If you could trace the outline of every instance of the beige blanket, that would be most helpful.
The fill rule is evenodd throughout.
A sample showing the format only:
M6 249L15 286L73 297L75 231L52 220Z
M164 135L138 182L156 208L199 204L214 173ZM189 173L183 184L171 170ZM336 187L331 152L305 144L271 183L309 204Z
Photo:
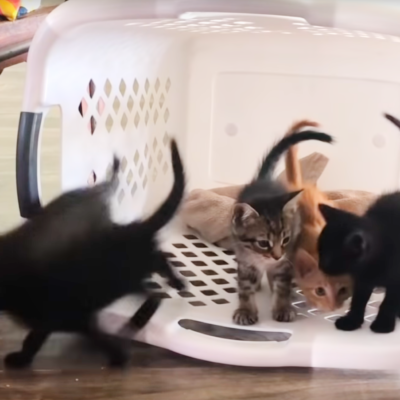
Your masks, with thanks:
M235 200L244 185L238 185L207 190L197 189L190 192L182 208L181 215L186 225L198 233L202 238L211 243L215 243L225 248L230 249L230 227L232 211ZM371 203L376 199L377 195L369 192L350 190L326 191L327 198L334 202L339 208L359 214L364 213ZM328 163L328 159L320 153L314 153L300 160L304 182L316 183ZM283 171L278 178L285 182L285 171Z

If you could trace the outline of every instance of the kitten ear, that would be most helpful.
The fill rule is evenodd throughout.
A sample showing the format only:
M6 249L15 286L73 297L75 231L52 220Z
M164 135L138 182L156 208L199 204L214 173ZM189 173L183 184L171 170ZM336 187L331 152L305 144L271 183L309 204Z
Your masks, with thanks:
M259 215L256 210L255 210L249 205L245 203L237 203L234 207L233 212L233 216L232 221L234 226L242 226L245 222L251 218L253 218L259 216Z
M297 201L296 197L304 190L302 189L300 190L299 190L287 193L281 196L281 199L283 206L287 205L290 201L295 200Z
M347 236L344 243L346 252L349 256L356 258L362 256L367 248L367 239L365 233L361 231L357 231L352 233Z
M297 274L303 279L310 275L311 274L317 269L318 269L318 264L316 260L306 251L302 249L298 249L295 256L294 262L294 266Z
M319 210L327 223L331 220L336 220L339 216L344 215L342 211L330 206L326 204L320 203L318 206Z

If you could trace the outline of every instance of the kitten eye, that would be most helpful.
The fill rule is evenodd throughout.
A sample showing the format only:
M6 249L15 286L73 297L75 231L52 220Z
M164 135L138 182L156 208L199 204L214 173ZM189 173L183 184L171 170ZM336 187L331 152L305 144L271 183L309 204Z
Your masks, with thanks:
M285 236L287 237L283 238L282 243L282 245L286 246L289 242L290 240L290 236Z
M270 242L267 240L261 240L256 242L259 248L260 247L262 249L268 249L272 247Z
M318 287L315 291L316 295L320 297L325 296L326 293L324 288L322 287Z
M348 291L346 287L343 287L339 289L338 294L338 295L343 296L347 295Z

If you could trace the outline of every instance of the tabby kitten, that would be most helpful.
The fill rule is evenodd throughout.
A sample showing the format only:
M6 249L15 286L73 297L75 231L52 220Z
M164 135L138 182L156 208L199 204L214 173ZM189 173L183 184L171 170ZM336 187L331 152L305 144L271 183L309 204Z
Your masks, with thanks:
M319 209L327 222L318 240L319 266L326 274L334 276L346 273L351 274L354 282L353 295L349 312L344 316L338 319L335 324L339 330L350 331L360 328L364 321L365 309L373 290L378 287L382 287L387 290L377 316L369 328L375 333L389 333L395 329L396 317L400 315L400 250L398 237L400 226L400 192L395 192L380 197L367 211L364 216L359 216L321 204ZM400 121L389 115L384 116L400 128Z
M345 301L351 296L352 284L350 277L347 275L335 277L330 277L324 274L318 267L318 260L317 243L318 237L324 226L325 222L318 208L318 203L331 204L325 195L313 184L304 184L300 165L297 153L297 146L291 146L288 151L285 158L287 182L291 190L304 189L299 196L297 205L301 221L301 230L296 243L296 247L293 254L290 258L293 264L294 269L295 281L305 297L308 303L314 307L323 311L332 311L342 307ZM295 132L306 127L319 127L319 124L313 121L303 120L294 124L286 135L291 135Z
M171 141L172 161L175 181L168 197L155 213L144 221L137 221L122 226L111 223L103 208L98 204L99 216L103 215L103 221L95 229L86 224L83 204L95 206L94 198L104 205L102 196L95 196L89 201L87 195L96 193L92 189L77 194L80 204L75 204L71 193L65 194L58 200L58 204L72 205L63 211L72 219L64 218L70 233L78 233L82 227L85 233L74 238L65 236L62 244L40 255L32 248L32 243L40 243L39 233L48 238L53 227L51 215L59 222L63 212L53 214L54 210L60 211L63 207L44 207L40 215L0 238L0 257L2 261L0 272L0 308L31 330L25 339L21 350L5 357L6 367L21 368L30 365L38 351L53 332L74 332L90 338L107 355L111 366L123 366L129 359L122 340L105 334L96 323L96 317L98 312L120 298L130 294L144 294L148 299L130 320L131 328L138 329L144 326L160 305L160 299L148 295L144 280L156 272L168 277L170 285L179 290L185 285L175 276L156 240L156 234L175 214L181 202L184 192L185 180L183 167L175 141ZM93 216L89 211L88 219L92 220ZM70 214L70 209L80 212ZM79 222L78 214L83 219ZM52 232L57 237L57 230Z
M255 299L255 293L260 287L263 273L267 270L272 270L272 316L276 321L288 322L294 319L295 313L291 304L292 270L290 263L285 257L290 250L293 240L296 236L298 227L295 198L302 190L288 192L284 185L273 177L276 165L282 155L293 145L306 140L316 140L331 143L332 137L323 133L311 131L304 131L285 137L278 142L265 157L256 178L242 190L234 207L231 227L233 247L238 264L238 286L239 306L233 316L234 322L240 325L252 325L258 321L258 311Z

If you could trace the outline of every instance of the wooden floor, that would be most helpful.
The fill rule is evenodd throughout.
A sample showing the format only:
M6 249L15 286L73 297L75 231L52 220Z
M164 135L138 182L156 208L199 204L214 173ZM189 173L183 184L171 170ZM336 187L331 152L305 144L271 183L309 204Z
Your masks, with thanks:
M124 372L112 372L103 367L105 361L93 349L87 348L83 342L67 336L54 336L39 355L32 371L20 373L0 371L0 400L7 400L129 400L190 400L281 399L327 400L374 399L385 400L400 399L400 373L384 373L298 369L256 369L221 366L190 359L162 350L139 344L132 345L132 366ZM15 148L18 120L22 99L26 65L20 65L4 71L0 79L0 229L5 231L20 221L17 205L15 182ZM42 180L45 202L59 192L59 156L60 152L59 123L59 112L53 109L46 121L41 153L43 170ZM0 315L0 357L19 348L23 333L9 322L6 317Z

